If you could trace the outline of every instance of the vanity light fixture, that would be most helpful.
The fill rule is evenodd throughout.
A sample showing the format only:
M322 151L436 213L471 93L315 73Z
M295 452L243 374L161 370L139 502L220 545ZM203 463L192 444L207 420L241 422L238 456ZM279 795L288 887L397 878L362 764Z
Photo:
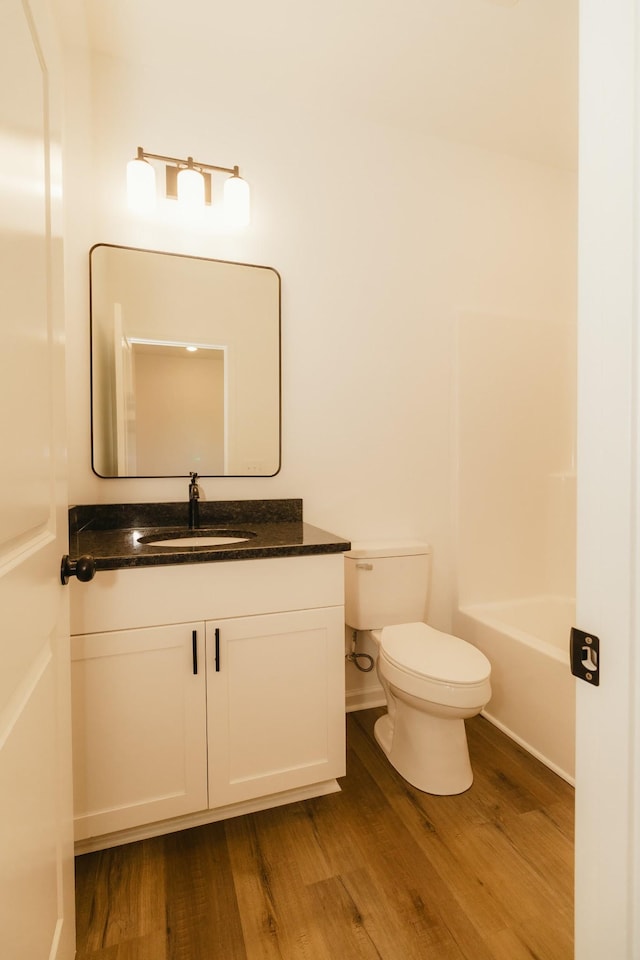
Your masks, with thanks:
M195 161L190 156L186 160L145 152L142 147L138 147L136 156L127 164L127 188L129 208L137 212L145 213L154 209L156 196L155 170L149 160L158 161L165 164L165 194L167 198L177 199L180 204L193 211L201 211L212 202L212 173L227 173L231 175L225 180L223 190L223 208L225 221L231 226L241 227L249 224L249 185L239 174L239 166L225 167Z

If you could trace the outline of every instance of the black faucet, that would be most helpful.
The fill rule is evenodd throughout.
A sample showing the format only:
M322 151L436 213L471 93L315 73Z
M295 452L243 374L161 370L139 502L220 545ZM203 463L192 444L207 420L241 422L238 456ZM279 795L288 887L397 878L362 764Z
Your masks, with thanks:
M198 529L200 525L199 516L199 502L200 492L198 484L198 474L195 472L190 472L191 479L189 487L189 520L188 525L190 530Z

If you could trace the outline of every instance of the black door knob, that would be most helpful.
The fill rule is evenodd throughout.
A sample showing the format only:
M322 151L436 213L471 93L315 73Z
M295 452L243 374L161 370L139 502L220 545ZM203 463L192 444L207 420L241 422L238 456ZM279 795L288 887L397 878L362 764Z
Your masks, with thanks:
M87 582L93 579L96 571L96 566L93 557L86 555L81 556L76 560L71 560L68 555L64 555L61 562L61 581L64 585L68 584L70 577L75 576L82 582Z

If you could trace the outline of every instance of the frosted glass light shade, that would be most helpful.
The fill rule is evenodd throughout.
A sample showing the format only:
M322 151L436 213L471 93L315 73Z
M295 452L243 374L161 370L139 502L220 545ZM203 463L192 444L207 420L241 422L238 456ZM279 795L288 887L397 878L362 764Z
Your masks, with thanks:
M187 208L194 211L201 211L204 209L205 197L205 185L204 178L200 172L192 168L185 168L180 170L177 176L177 191L178 201Z
M224 206L224 219L229 226L242 227L249 225L250 215L250 193L248 183L240 177L234 175L226 180L224 184L223 202Z
M144 159L137 158L129 161L127 165L127 193L129 209L139 213L147 213L154 209L156 201L156 184L154 168Z

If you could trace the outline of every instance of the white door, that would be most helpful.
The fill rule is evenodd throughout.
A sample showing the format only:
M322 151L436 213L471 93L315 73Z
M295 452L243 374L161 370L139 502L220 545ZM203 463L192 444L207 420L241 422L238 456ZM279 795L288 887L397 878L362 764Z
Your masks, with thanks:
M12 960L66 960L74 956L74 933L67 595L58 574L67 539L63 420L62 273L58 117L52 106L55 83L53 30L43 0L2 0L0 7L0 956Z
M638 960L640 956L640 655L638 614L640 610L640 527L639 400L640 196L638 75L640 67L640 1L632 0L580 0L580 135L578 531L577 626L601 636L599 687L577 681L576 812L576 960Z

